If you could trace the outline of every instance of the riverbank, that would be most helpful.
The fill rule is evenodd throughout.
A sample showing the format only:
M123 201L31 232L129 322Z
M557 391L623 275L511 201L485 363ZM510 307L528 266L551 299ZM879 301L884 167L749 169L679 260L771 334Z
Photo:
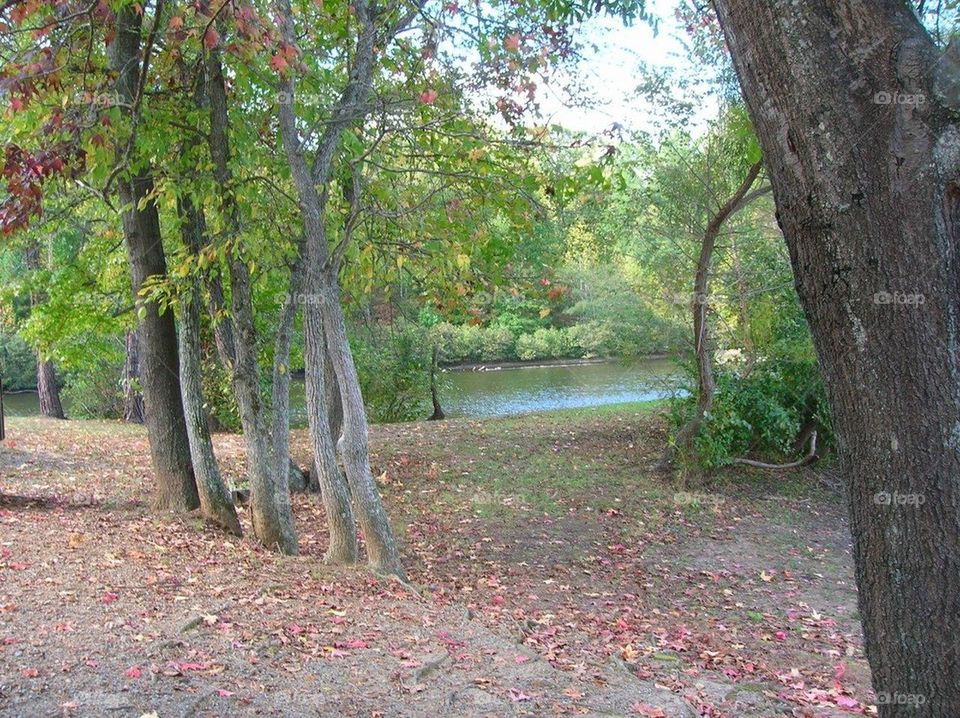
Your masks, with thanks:
M418 597L397 584L380 582L363 570L333 570L320 561L326 544L322 504L313 496L294 496L302 556L282 559L246 539L227 538L193 517L156 516L147 505L152 473L144 428L116 423L12 418L0 459L0 715L257 715L617 715L760 718L785 714L827 716L861 714L873 700L862 652L842 501L825 490L810 469L770 474L754 470L728 471L707 484L676 489L652 471L666 438L666 420L654 406L633 404L504 419L464 420L371 427L372 463ZM245 462L242 437L219 434L214 438L225 476L241 481ZM292 451L302 465L309 461L307 432L295 431Z

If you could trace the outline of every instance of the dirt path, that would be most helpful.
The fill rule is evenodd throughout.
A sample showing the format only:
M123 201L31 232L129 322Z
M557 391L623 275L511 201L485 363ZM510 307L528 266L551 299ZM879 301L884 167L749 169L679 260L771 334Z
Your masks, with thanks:
M145 434L138 428L106 423L14 419L0 455L0 716L48 716L443 715L833 716L865 713L872 697L860 646L846 532L838 500L807 475L732 474L696 491L676 492L648 473L664 435L661 419L622 408L516 419L375 427L372 434L376 471L420 598L398 585L378 581L362 570L332 571L319 562L325 547L323 509L313 496L295 497L303 556L285 559L208 529L198 519L152 516L142 500L150 479ZM217 436L218 453L230 478L243 477L242 438ZM295 455L306 464L306 436L295 435Z

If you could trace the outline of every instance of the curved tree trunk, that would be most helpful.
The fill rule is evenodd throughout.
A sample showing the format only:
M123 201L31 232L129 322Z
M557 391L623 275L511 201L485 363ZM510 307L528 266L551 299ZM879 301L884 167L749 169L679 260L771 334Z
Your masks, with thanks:
M437 374L439 370L439 347L435 344L432 349L430 376L430 387L433 412L429 419L432 421L444 420L446 418L439 399L439 393L437 383Z
M192 461L196 476L202 514L213 523L236 536L242 534L232 495L222 479L210 436L207 414L204 408L202 384L200 308L201 301L199 280L194 278L182 299L178 334L182 396ZM205 230L202 212L188 200L181 200L179 209L182 221L182 233L186 247L195 254L203 244Z
M762 160L752 166L736 191L709 221L702 239L692 298L693 329L695 353L698 371L698 393L695 414L679 431L675 440L668 448L662 461L666 466L673 462L677 452L688 452L697 436L707 414L713 406L715 387L713 372L713 361L708 322L709 282L713 254L719 233L727 219L763 191L752 193L748 198L748 193L762 169Z
M124 235L128 251L133 293L142 314L139 330L141 346L141 374L146 411L146 421L156 482L154 504L160 509L193 510L199 506L199 498L192 468L179 382L179 365L174 317L170 310L161 311L156 302L139 299L139 292L149 278L166 276L166 264L157 208L153 198L154 184L149 172L142 164L138 172L132 172L123 167L118 179ZM140 48L141 17L131 5L117 11L117 34L110 46L111 68L117 73L116 90L128 112L133 107L142 63Z
M329 548L325 558L329 563L344 564L356 563L357 558L356 526L350 502L350 492L336 460L335 441L330 431L329 393L327 385L327 367L331 365L326 355L326 345L319 306L314 302L308 302L304 307L305 357L305 375L307 410L314 461L314 479L319 487L328 522Z
M950 718L960 715L960 353L960 133L956 107L940 90L957 80L906 3L892 0L808 0L801 9L789 0L716 0L716 5L773 183L779 221L788 245L797 285L826 380L848 499L861 617L881 716L927 716Z
M331 362L337 378L343 403L344 421L340 450L360 526L363 532L370 565L376 572L405 577L393 532L379 495L369 462L368 427L359 381L346 333L346 328L335 278L328 275L318 288L319 306Z

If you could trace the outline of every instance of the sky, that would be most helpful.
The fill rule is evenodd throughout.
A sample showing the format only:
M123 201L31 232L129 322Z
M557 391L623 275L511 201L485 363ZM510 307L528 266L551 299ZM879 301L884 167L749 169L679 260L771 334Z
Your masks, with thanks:
M607 129L616 122L628 130L654 132L656 110L635 98L634 93L638 83L637 68L643 63L660 66L682 67L687 64L686 54L679 38L680 29L674 20L674 0L648 0L648 9L660 20L657 33L645 22L639 21L627 28L617 19L602 17L592 18L583 27L585 61L581 68L579 79L586 92L596 100L596 108L571 107L564 102L563 93L555 86L546 86L540 98L542 113L547 122L564 126L569 129L595 134ZM705 120L714 108L704 107L698 119ZM596 52L590 45L596 45Z

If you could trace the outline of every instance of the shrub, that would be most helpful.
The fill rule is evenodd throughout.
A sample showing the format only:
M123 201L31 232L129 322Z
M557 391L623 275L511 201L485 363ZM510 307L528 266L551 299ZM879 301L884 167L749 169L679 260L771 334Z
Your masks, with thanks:
M481 360L490 362L501 361L507 361L515 358L515 349L516 339L510 330L502 327L489 327L481 331L481 351L480 356Z
M696 456L703 468L715 468L729 463L735 457L756 454L774 462L795 460L798 452L807 448L793 446L798 434L807 421L814 420L819 426L818 442L823 447L832 441L831 425L824 387L817 364L813 360L768 359L755 364L744 377L728 367L720 366L715 369L716 391L713 409L707 416L695 443ZM678 427L690 415L696 398L692 395L678 400L674 407L674 421Z
M432 344L423 328L406 323L384 328L379 328L352 339L351 344L366 407L371 421L379 423L410 421L429 415L430 402L429 372L431 360Z
M33 389L36 385L36 356L32 349L17 334L0 334L0 377L2 375L4 390L12 390Z
M577 346L569 329L546 328L537 330L532 334L520 336L517 340L516 347L517 356L524 361L564 358L575 356Z

